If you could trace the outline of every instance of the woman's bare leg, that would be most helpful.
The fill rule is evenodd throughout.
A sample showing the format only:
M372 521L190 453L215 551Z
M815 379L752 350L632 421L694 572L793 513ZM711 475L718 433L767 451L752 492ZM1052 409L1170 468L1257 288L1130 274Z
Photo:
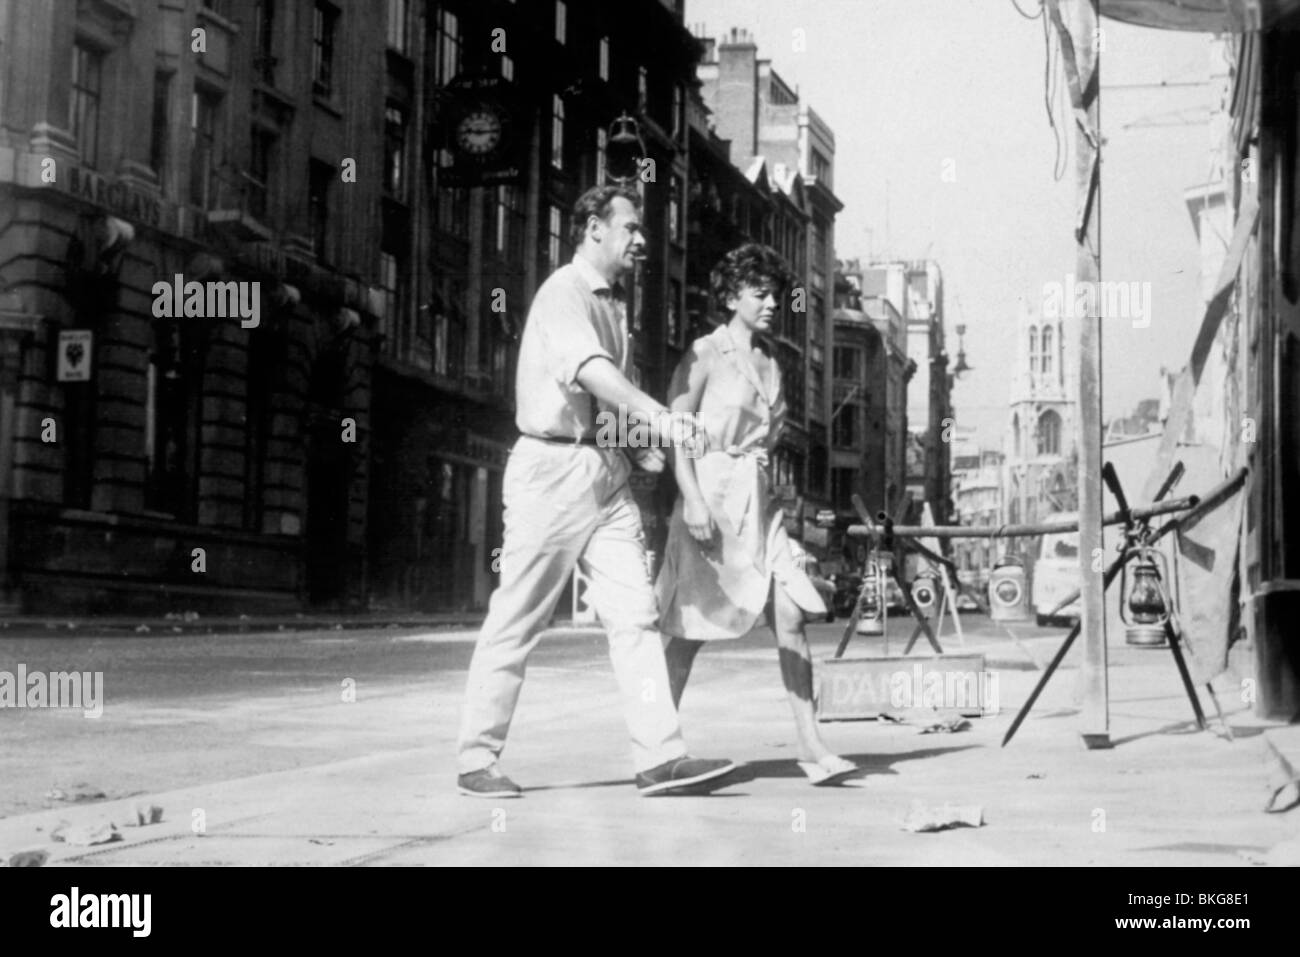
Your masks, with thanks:
M681 697L690 674L694 659L704 642L678 637L669 637L664 650L674 707L679 707Z
M771 625L776 637L781 671L789 702L794 714L800 761L819 762L833 754L820 738L813 705L812 661L804 625L803 612L783 590L774 583L769 615Z

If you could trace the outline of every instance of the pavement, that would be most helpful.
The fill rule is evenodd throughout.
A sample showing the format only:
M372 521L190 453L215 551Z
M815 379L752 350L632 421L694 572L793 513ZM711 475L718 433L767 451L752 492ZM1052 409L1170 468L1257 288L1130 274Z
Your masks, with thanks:
M499 801L464 798L455 791L454 738L473 631L385 631L249 636L264 649L263 669L298 656L319 666L308 678L205 690L201 682L109 698L102 717L0 710L0 719L14 721L0 740L0 763L32 778L64 756L97 774L123 769L107 799L75 804L57 800L0 818L0 854L43 849L49 866L266 865L982 865L1252 866L1300 837L1300 809L1268 814L1269 736L1294 755L1297 729L1253 718L1235 679L1215 681L1232 739L1203 693L1210 730L1198 730L1169 653L1111 643L1109 750L1086 750L1077 693L1079 650L1073 649L1010 745L1000 740L1064 633L1017 624L1010 630L972 615L964 648L947 639L948 652L979 652L998 681L1000 713L970 719L968 731L922 734L941 713L908 711L902 723L871 720L824 723L821 730L831 748L862 763L863 775L837 788L812 788L795 765L792 725L770 637L765 632L704 650L682 703L682 718L691 752L745 762L735 782L708 795L644 798L635 792L616 688L599 634L572 630L549 634L532 660L502 768L525 788L523 800ZM919 834L902 827L913 810L978 806L982 825ZM386 665L348 690L345 677L385 650L444 662L422 674ZM115 820L120 840L93 847L52 841L57 828L100 827ZM108 660L120 660L137 647L124 635L85 645ZM815 655L830 656L842 624L812 628ZM219 678L219 635L192 651ZM258 763L206 760L220 748L271 756ZM162 807L161 822L125 826L138 806ZM9 646L39 664L46 645ZM872 640L859 639L848 654L880 653ZM167 745L161 736L179 728L187 735Z

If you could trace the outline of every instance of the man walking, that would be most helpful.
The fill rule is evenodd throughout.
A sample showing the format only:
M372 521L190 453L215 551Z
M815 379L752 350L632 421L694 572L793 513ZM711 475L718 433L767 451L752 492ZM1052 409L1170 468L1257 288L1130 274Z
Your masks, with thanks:
M644 246L638 194L625 188L606 186L587 190L574 206L573 238L578 250L572 262L557 269L538 289L523 332L516 379L517 425L522 434L511 453L503 479L504 532L499 585L492 596L470 666L459 738L458 787L462 794L488 798L519 797L522 790L497 768L524 677L526 662L576 565L590 578L589 596L608 635L611 657L630 734L638 791L647 795L678 790L729 774L736 766L730 761L688 757L669 687L640 519L627 482L632 467L623 449L597 444L597 403L648 424L656 440L682 446L698 438L693 418L671 412L635 387L625 375L631 363L626 310L619 280L631 271ZM650 447L636 452L638 464L654 472L664 468L663 452Z

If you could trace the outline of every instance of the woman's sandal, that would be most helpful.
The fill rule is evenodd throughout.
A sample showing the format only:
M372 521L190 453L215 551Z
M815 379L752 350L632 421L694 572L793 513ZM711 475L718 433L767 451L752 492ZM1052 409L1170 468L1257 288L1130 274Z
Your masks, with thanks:
M861 770L859 766L842 757L831 755L818 762L797 762L798 766L805 774L813 786L827 786L837 784Z

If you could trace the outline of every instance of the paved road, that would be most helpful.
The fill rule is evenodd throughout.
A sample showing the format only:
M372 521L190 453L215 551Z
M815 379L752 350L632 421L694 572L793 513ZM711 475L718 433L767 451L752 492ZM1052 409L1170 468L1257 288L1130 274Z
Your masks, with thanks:
M0 776L0 817L50 807L46 792L86 784L111 798L363 756L377 748L427 747L435 737L434 712L391 723L378 738L367 722L350 721L343 701L349 680L357 698L369 702L424 693L444 707L459 702L472 648L472 634L463 631L419 632L401 627L364 631L277 632L251 635L228 634L86 635L0 640L0 671L74 671L103 673L104 716L94 721L75 711L0 709L0 764L11 772ZM556 675L572 670L609 670L604 637L597 631L548 632L529 665L535 673ZM697 675L718 677L746 669L770 653L772 683L780 686L771 637L761 630L738 642L717 644L709 650ZM810 631L816 655L830 655L843 625L817 624ZM1000 631L982 618L971 616L972 638ZM1018 626L1031 640L1058 633Z

